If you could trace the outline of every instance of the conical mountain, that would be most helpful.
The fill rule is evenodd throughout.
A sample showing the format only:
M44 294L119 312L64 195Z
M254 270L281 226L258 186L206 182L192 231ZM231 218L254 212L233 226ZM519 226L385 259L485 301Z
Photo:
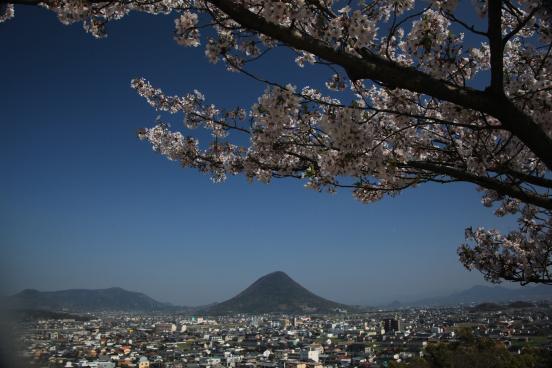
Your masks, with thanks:
M347 306L320 297L311 292L299 284L282 271L277 271L264 276L260 278L243 291L234 297L224 302L215 305L205 310L205 313L214 315L242 313L247 314L278 313L292 314L303 313L329 313L348 308Z

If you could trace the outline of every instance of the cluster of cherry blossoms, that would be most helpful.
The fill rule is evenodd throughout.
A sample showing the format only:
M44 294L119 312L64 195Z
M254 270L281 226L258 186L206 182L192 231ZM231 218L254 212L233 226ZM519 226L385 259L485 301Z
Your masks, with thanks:
M508 214L520 213L519 220L519 229L512 231L505 235L494 229L488 230L480 227L475 230L471 228L466 229L466 240L473 243L473 246L468 243L461 245L458 251L461 262L471 269L476 269L482 272L487 280L494 282L499 282L503 279L517 281L523 284L534 282L539 283L550 283L551 273L551 267L550 252L552 252L552 218L551 213L530 205L521 205L518 201L510 199L503 199L503 202L495 212L501 216ZM495 193L493 196L498 197Z
M196 28L198 21L198 15L185 10L180 17L175 20L175 39L178 44L184 46L200 46L199 32Z
M473 0L471 10L482 18L476 25L463 18L458 1L373 0L354 4L348 1L326 0L263 1L259 0L149 0L100 2L57 0L44 6L57 13L64 24L82 21L86 30L99 38L105 35L106 22L122 18L132 11L176 15L174 38L179 45L195 47L203 45L209 63L225 62L227 69L252 75L246 68L274 47L286 46L296 53L295 63L300 67L327 66L326 91L266 79L268 86L253 106L227 110L208 103L198 90L184 96L168 96L142 79L132 80L132 86L155 110L184 114L184 129L207 128L213 140L202 143L161 123L141 131L139 136L150 143L155 151L186 166L210 173L216 183L238 173L267 183L274 177L292 177L304 180L308 188L332 192L340 188L350 188L359 201L370 202L428 182L471 182L484 190L483 205L496 207L496 216L518 215L519 228L504 235L494 229L467 230L465 243L459 249L460 259L467 268L481 270L490 281L505 279L526 283L550 280L551 255L552 181L550 177L552 143L552 7L542 0L497 1ZM490 78L500 83L498 96L495 85L480 90L474 87ZM507 123L510 114L500 115L507 108L526 122ZM6 5L0 19L13 17L13 6ZM485 29L499 16L498 33ZM525 130L535 130L529 137L515 125L526 124ZM247 135L248 143L234 139L234 134ZM499 106L493 110L486 106L494 102ZM199 30L210 28L203 36ZM489 104L478 102L486 97Z
M12 18L15 16L15 12L14 5L12 4L7 4L3 3L1 4L0 5L0 23Z

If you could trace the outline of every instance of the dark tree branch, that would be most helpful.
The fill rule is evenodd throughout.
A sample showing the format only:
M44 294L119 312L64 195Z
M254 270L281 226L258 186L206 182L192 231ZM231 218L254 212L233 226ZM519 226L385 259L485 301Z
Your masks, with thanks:
M552 189L552 180L542 177L527 174L515 171L511 169L507 168L502 169L503 168L493 169L495 173L509 175L524 182L542 187Z
M499 95L503 95L503 53L502 30L502 26L501 22L502 18L502 0L488 0L488 29L487 33L489 38L491 58L491 81L490 90Z
M529 21L536 13L541 8L539 7L535 7L525 18L518 23L518 25L507 34L503 37L502 43L502 47L504 47L508 41L520 31Z
M547 209L552 210L552 199L523 191L516 187L502 182L498 180L489 177L481 176L469 173L465 170L439 164L429 162L413 161L408 163L405 165L415 168L429 171L434 173L451 177L464 181L473 183L485 188L493 190L502 195L506 195L520 200L526 203L532 204Z
M443 12L444 16L450 20L459 24L466 29L472 33L487 37L488 33L476 29L473 25L469 25L455 16L450 12Z

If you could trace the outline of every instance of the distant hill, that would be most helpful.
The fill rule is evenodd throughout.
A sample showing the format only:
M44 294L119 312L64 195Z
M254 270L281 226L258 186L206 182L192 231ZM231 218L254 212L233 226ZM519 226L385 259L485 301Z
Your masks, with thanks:
M516 301L509 304L508 305L509 308L522 309L527 308L531 308L535 307L535 304L529 302L521 301Z
M84 311L116 310L127 311L149 311L162 310L174 308L169 304L159 302L142 293L129 291L115 287L106 289L72 289L68 290L43 292L31 289L27 289L10 297L9 303L11 307L15 308L31 310L45 310L81 312Z
M506 303L514 301L529 301L552 300L552 286L544 285L532 286L528 286L512 289L499 286L492 287L479 285L466 290L449 295L444 297L430 298L403 304L410 306L442 306L467 305L486 303Z
M92 319L92 317L87 315L80 315L61 312L50 311L46 310L26 309L19 309L11 311L9 317L13 318L20 321L48 320L71 319L79 321L88 321Z
M271 273L260 278L239 294L225 302L219 303L203 310L202 313L214 315L243 313L244 314L281 313L289 314L308 313L329 313L345 309L350 309L351 307L325 299L314 294L289 277L286 273L279 271Z
M534 308L537 306L530 302L520 301L517 301L506 304L502 304L492 303L488 302L479 304L471 308L470 307L470 312L474 313L479 312L488 312L505 310L512 309L519 309Z
M471 307L471 312L485 312L498 311L506 308L504 307L506 306L499 305L495 303L485 302L487 303L482 303L477 305L472 308Z

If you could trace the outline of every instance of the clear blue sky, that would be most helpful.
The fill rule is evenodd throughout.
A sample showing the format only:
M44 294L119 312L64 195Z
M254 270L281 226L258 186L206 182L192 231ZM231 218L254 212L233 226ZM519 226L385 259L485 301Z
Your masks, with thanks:
M153 125L157 113L128 86L132 78L142 76L171 94L182 94L198 88L212 102L225 107L253 104L265 87L242 75L225 72L223 65L209 65L201 49L181 48L172 40L173 16L134 15L110 25L108 39L97 40L84 33L79 25L64 26L44 9L19 7L14 20L0 25L0 122L3 130L0 139L0 231L2 251L0 275L5 293L13 293L25 288L48 289L120 287L147 293L158 300L190 305L221 301L233 295L263 274L280 269L317 294L345 303L378 303L444 294L484 282L479 273L464 271L456 256L456 246L463 241L464 227L502 224L480 205L480 196L471 185L427 185L371 205L361 205L346 190L332 196L304 189L300 181L277 181L269 185L249 184L242 178L233 178L223 184L212 184L208 177L192 170L186 170L154 153L148 145L135 138L137 129ZM284 52L276 52L257 67L280 81L321 86L324 80L317 69L299 70ZM181 115L168 118L180 129Z

